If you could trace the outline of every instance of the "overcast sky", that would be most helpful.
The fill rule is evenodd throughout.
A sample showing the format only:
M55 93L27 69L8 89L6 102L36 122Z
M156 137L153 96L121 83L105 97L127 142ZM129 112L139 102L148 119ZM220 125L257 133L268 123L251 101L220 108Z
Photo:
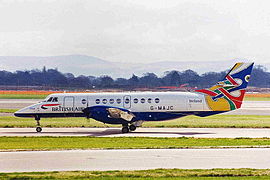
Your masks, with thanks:
M270 58L270 1L250 0L251 1L215 0L90 0L86 1L74 0L58 1L50 0L34 0L30 1L18 0L0 0L0 56L48 56L74 54L81 54L95 56L110 61L133 62L182 61L223 61L237 58L247 59L261 63L267 63Z

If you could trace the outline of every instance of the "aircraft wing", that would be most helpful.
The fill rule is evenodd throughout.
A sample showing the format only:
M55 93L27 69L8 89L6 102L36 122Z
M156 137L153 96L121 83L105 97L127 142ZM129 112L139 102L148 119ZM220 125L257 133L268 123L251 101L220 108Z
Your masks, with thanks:
M134 114L127 112L129 111L124 111L120 109L116 108L107 108L108 113L109 111L109 116L112 118L121 118L127 121L131 121L135 116Z
M108 106L91 106L93 107L88 107L83 110L84 113L87 118L92 118L105 123L111 123L115 124L117 123L121 124L129 122L136 116L127 109L120 108L116 107Z

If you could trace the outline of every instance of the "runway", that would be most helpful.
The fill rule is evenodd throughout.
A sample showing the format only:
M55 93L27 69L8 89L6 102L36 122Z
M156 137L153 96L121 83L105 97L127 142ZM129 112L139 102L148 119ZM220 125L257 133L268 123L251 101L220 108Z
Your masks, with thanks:
M270 101L244 101L240 109L239 109L225 113L222 114L226 115L270 115Z
M43 100L39 99L0 99L0 109L20 109L27 106L37 103Z
M264 128L137 128L136 131L125 134L121 133L121 128L43 128L43 131L40 133L36 133L35 128L0 128L0 136L84 136L107 137L185 137L208 138L235 138L239 137L254 138L261 138L266 137L270 138L270 129Z
M100 170L140 170L145 169L168 168L195 169L228 168L249 168L264 169L270 167L270 148L248 148L244 149L144 149L122 150L84 150L50 151L39 151L17 152L0 152L0 172L22 172L45 171L72 171L79 170L83 171Z

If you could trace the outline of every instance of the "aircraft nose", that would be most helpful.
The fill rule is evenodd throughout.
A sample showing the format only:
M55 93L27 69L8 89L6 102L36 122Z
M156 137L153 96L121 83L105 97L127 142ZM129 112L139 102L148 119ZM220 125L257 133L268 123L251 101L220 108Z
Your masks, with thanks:
M20 117L21 113L18 111L17 110L14 114L14 116L19 117Z
M32 113L35 113L35 108L36 110L35 106L37 105L33 105L31 106L30 106L23 108L19 110L14 113L14 116L19 117L30 117L34 114Z
M21 117L22 113L21 114L21 110L19 110L15 112L14 115L14 116L19 117Z
M14 115L14 116L19 117L25 117L25 114L28 112L24 110L26 110L26 108L22 108L24 109L21 109L15 112Z

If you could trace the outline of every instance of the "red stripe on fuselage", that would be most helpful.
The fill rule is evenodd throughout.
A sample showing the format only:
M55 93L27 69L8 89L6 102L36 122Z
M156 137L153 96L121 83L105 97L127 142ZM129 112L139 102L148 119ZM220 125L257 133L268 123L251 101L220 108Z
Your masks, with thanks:
M61 104L43 104L45 105L41 105L44 106L57 106Z

